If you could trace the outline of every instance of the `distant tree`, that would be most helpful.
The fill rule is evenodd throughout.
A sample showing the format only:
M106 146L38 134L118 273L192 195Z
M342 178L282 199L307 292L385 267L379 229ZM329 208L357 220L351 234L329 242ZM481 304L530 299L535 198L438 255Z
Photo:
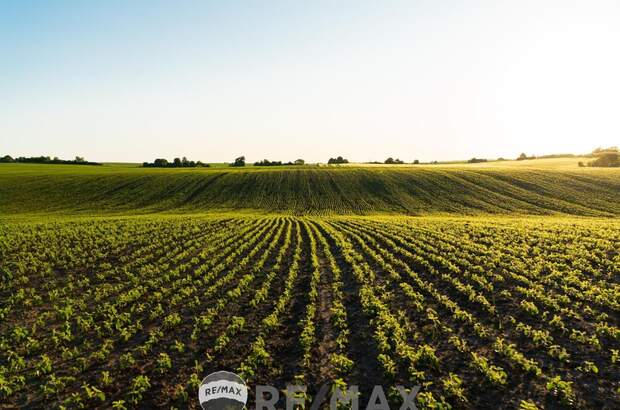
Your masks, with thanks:
M473 158L469 160L468 159L468 163L478 163L487 162L487 159L483 159L475 158L475 157Z
M6 155L0 158L0 162L5 163L11 162L22 163L28 163L51 164L63 164L98 165L102 165L99 163L86 161L83 157L77 157L73 160L62 160L57 157L51 158L49 156L29 157L24 157L22 156L14 158L10 155Z
M341 156L339 156L335 158L331 158L328 160L328 164L344 164L349 163L349 161Z
M305 163L306 162L302 159L298 159L294 161L294 165L304 165Z
M418 159L415 159L413 162L413 164L419 164L420 163Z
M394 164L394 159L392 157L388 157L384 162L386 164Z
M254 166L279 166L283 165L281 161L270 161L267 159L263 159L265 160L259 161L254 163ZM293 164L289 162L288 165Z
M548 155L543 155L536 157L539 158L572 158L576 156L573 154L546 154ZM531 157L530 159L532 159Z
M236 158L233 164L231 164L231 166L236 167L243 167L246 165L245 162L245 157L243 156L241 156Z
M528 159L527 155L525 153L521 153L517 159L518 160L524 160Z
M169 164L167 160L162 158L157 158L159 159L155 159L153 164L154 164L155 167L167 167Z
M598 154L596 159L588 163L589 166L594 167L620 167L620 153L616 152L604 152L603 154Z
M143 162L142 166L145 167L171 168L180 167L208 167L211 165L203 163L200 161L190 161L185 157L181 158L183 159L175 158L171 164L165 159L161 158L155 159L153 163Z
M606 148L599 147L594 150L593 150L592 154L596 156L598 154L607 153L612 152L610 153L618 152L620 152L619 151L618 147L614 146Z

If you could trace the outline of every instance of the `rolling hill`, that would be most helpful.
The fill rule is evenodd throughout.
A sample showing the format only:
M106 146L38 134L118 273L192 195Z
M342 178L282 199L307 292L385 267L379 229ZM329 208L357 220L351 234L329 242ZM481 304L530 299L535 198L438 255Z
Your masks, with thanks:
M245 169L220 168L206 169L153 169L116 165L100 167L22 164L0 164L0 213L7 215L26 214L96 214L169 212L180 213L232 210L242 210L299 214L357 214L392 213L416 215L439 214L518 214L541 215L563 214L585 216L620 216L620 169L582 169L575 167L549 166L548 162L524 161L531 163L517 166L513 162L506 165L371 167L358 166Z

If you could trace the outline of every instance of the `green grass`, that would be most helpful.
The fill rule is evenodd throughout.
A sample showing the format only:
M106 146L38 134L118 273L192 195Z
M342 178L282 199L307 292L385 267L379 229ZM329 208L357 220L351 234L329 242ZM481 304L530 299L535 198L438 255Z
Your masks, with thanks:
M607 217L620 215L620 170L570 167L565 159L466 165L404 166L368 166L255 168L146 169L130 164L111 164L101 167L66 165L0 164L0 214L7 216L42 214L90 214L197 213L215 211L248 211L302 214L372 214L379 213L421 215L487 214L570 215Z

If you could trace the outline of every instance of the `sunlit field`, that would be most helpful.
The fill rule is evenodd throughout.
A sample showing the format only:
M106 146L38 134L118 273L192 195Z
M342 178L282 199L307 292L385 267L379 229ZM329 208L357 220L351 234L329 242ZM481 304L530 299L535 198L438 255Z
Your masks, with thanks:
M197 390L203 376L217 370L230 370L242 376L249 385L307 383L310 398L325 381L358 386L365 400L373 386L421 385L416 404L421 408L536 408L610 408L619 407L620 295L620 172L563 166L547 169L547 161L501 167L497 164L405 167L302 167L273 170L242 169L156 170L117 165L98 166L0 165L0 275L0 397L4 407L199 408ZM398 394L391 390L389 400L398 404Z

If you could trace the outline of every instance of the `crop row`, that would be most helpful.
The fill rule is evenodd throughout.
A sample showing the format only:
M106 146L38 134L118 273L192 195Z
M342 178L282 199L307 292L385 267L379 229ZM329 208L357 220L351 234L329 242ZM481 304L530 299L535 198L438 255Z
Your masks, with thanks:
M368 395L368 385L383 384L389 401L399 401L395 385L422 386L417 398L419 407L526 407L542 406L611 407L619 406L620 307L620 236L617 224L590 220L570 224L563 221L425 218L387 217L335 217L249 216L240 217L141 217L55 223L11 223L2 227L0 274L0 398L11 407L61 406L66 407L197 407L196 392L201 379L210 372L225 369L236 371L251 384L307 383L310 398L326 380L343 389L358 384L363 395Z

